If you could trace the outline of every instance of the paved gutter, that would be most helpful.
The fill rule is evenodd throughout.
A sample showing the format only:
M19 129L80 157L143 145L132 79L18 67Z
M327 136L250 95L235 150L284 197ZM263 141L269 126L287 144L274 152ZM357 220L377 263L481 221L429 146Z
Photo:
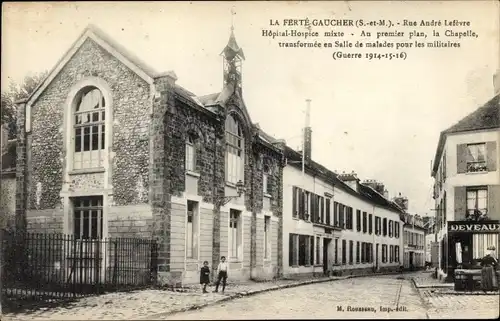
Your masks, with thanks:
M196 310L231 300L266 292L290 288L306 285L342 280L353 278L364 277L401 274L402 276L406 273L396 272L388 272L386 273L374 273L363 275L359 275L339 276L308 280L301 281L299 280L295 283L274 286L264 289L259 289L234 293L213 301L201 304L192 305L184 308L153 314L143 318L139 320L154 320L158 318L189 311Z

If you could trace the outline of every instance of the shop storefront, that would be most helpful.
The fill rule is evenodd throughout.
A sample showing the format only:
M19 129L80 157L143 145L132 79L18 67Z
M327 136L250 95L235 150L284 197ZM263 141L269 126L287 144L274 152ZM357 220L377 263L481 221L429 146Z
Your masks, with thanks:
M499 237L500 229L500 221L496 220L490 220L486 221L448 221L448 236L447 240L448 258L448 273L454 280L463 278L461 277L456 277L457 272L461 275L470 275L469 284L472 280L474 275L474 280L480 278L481 260L487 253L487 248L494 245L497 254L500 247ZM464 280L468 278L464 277Z

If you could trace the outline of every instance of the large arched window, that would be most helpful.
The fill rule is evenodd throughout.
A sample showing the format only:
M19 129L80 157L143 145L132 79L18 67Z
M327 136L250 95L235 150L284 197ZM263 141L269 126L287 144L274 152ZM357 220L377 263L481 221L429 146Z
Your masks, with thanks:
M75 96L73 132L74 137L74 146L73 169L81 169L101 167L103 166L105 143L105 100L101 91L95 87L85 87Z
M241 125L239 123L232 115L228 115L226 121L225 125L226 139L226 181L230 183L236 184L239 180L243 181L244 165L244 142Z

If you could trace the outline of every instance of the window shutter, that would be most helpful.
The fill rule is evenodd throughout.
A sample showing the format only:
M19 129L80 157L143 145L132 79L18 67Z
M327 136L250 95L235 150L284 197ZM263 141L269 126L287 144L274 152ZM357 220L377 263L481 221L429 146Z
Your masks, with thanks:
M297 205L297 187L295 186L294 185L292 189L293 197L293 206L292 213L293 217L296 217L297 215L297 210L298 212Z
M454 188L454 220L461 220L465 218L466 210L466 201L467 203L466 196L466 187L462 186L457 186L455 187Z
M289 266L293 266L294 260L294 248L293 235L291 232L289 235Z
M491 141L486 143L486 149L487 159L486 157L487 163L487 170L490 171L496 171L497 167L497 148L496 143L495 141Z
M467 145L465 144L458 144L457 147L457 172L458 174L462 173L466 173L467 169Z
M494 219L498 220L500 217L500 185L492 185L488 186L488 216L490 219Z

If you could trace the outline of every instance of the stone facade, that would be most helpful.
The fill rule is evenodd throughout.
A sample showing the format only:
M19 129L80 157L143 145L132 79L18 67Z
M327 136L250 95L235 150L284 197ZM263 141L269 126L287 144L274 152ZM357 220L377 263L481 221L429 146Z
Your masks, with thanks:
M34 232L51 232L74 233L73 215L75 200L84 197L99 197L102 201L103 237L128 237L155 238L160 242L158 274L162 283L198 283L200 265L206 260L214 267L222 255L228 256L229 213L231 209L242 210L242 259L230 263L230 279L267 278L279 277L282 194L283 152L251 121L239 91L210 106L200 104L200 99L176 84L176 76L172 73L158 74L128 53L95 27L89 27L36 92L20 104L18 122L17 157L16 216L18 226ZM101 166L87 170L73 169L74 147L74 110L76 96L89 85L101 91L105 107L105 144ZM236 195L236 188L225 183L226 158L225 121L228 114L235 115L244 131L245 147L244 179L245 193L226 202L220 202L225 196ZM187 258L187 201L198 203L198 254L193 258ZM196 156L195 170L189 173L185 167L187 135L194 137ZM271 260L263 258L264 226L265 215L271 223L267 233L272 249ZM263 193L263 163L271 168L270 180L272 187L268 196Z

